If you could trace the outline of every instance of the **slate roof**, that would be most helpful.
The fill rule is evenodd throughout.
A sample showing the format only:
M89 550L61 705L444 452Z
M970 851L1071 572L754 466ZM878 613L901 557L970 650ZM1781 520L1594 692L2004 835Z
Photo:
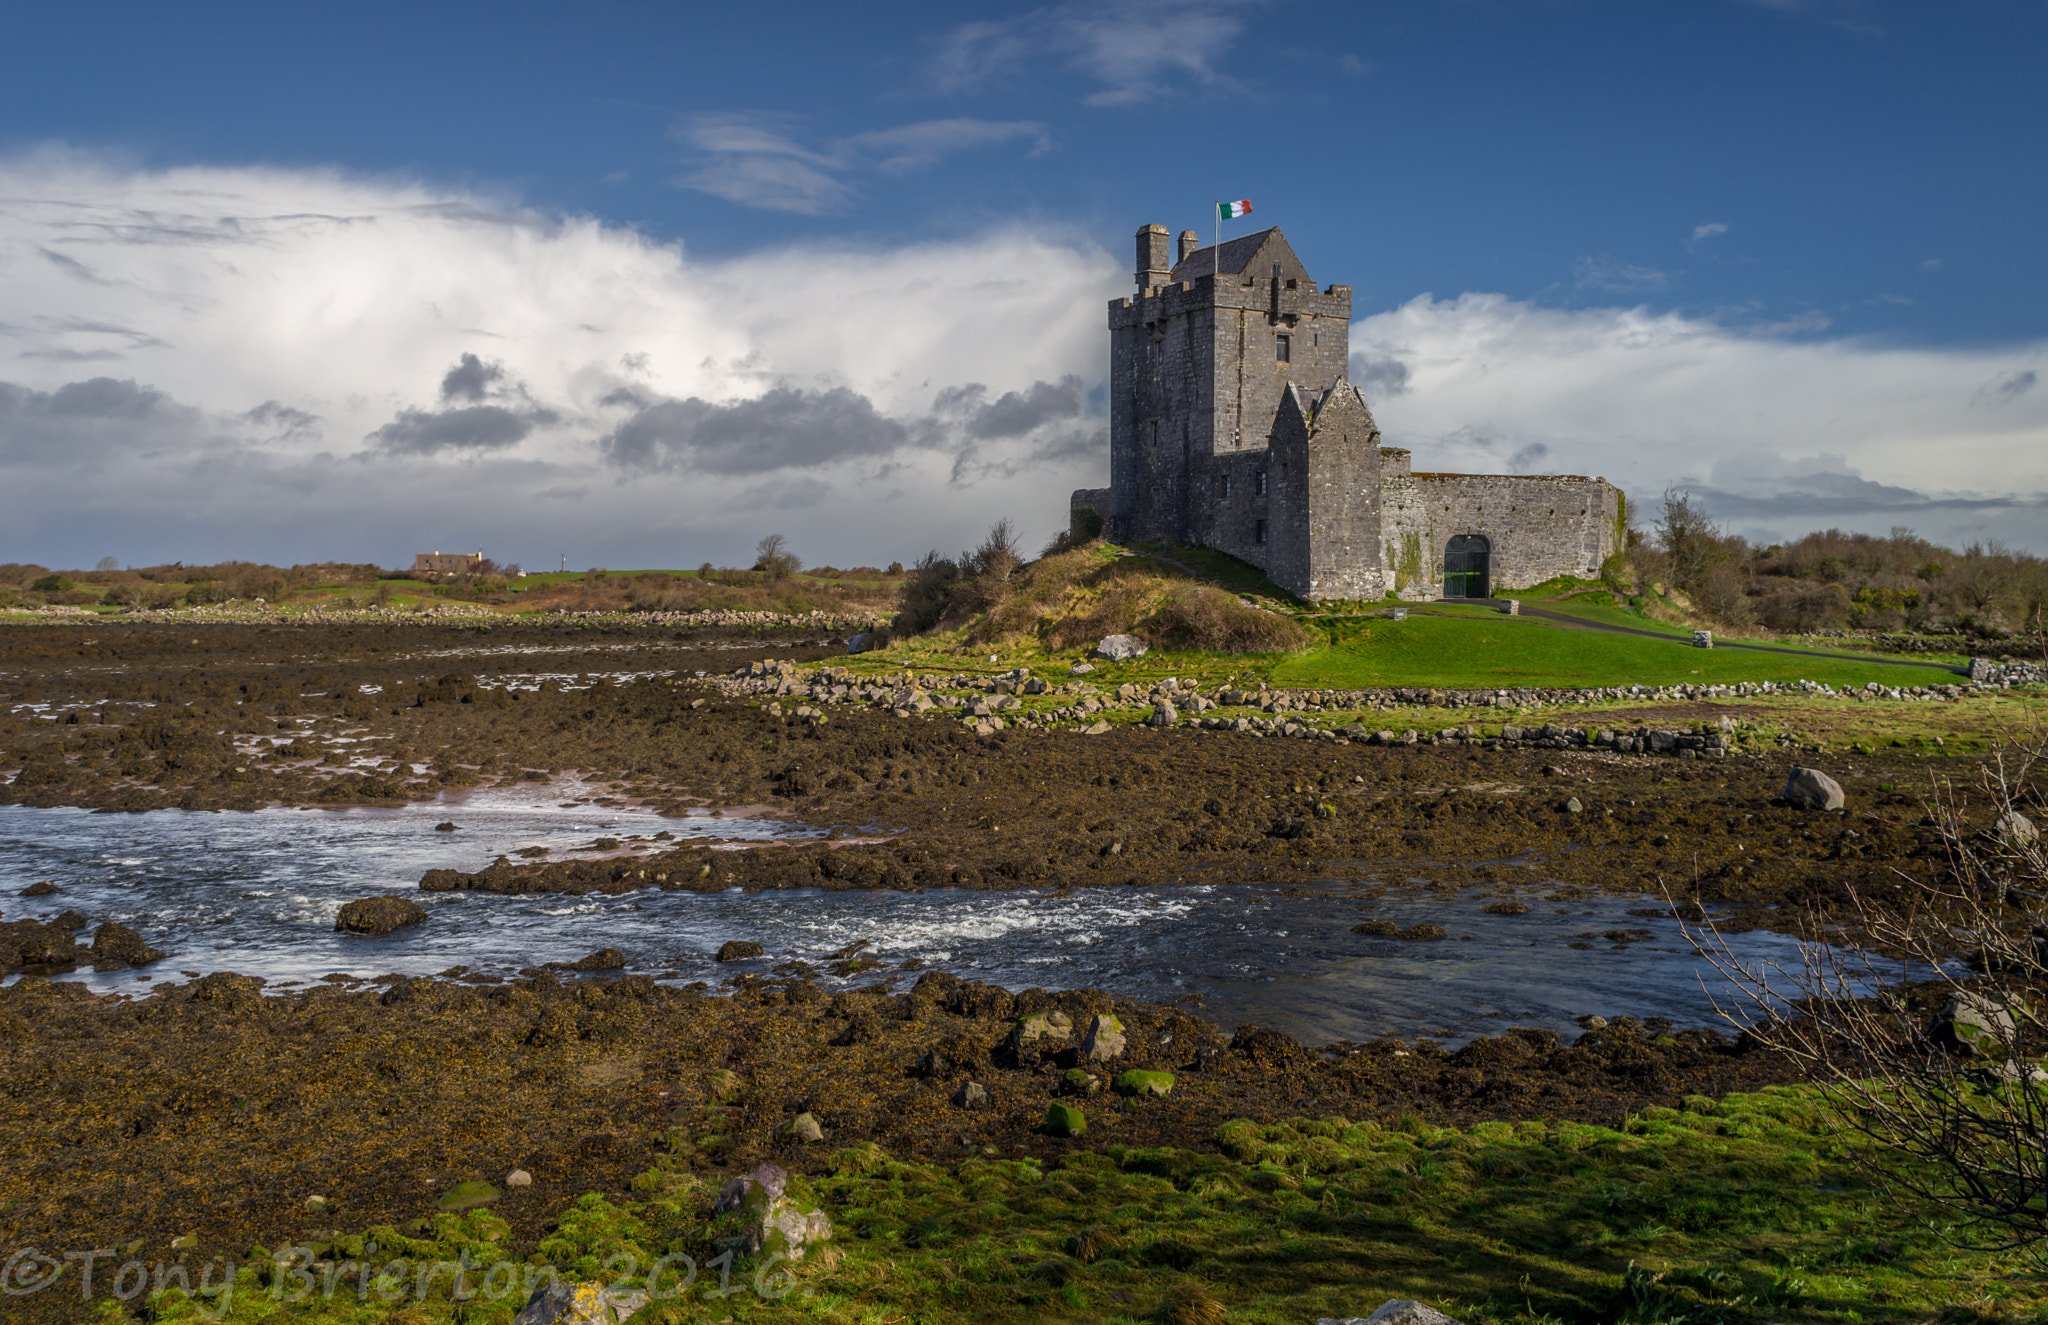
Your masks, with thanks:
M1234 238L1221 244L1221 273L1234 274L1243 272L1270 235L1278 231L1278 226ZM1168 283L1188 281L1217 272L1215 245L1198 249L1173 268Z

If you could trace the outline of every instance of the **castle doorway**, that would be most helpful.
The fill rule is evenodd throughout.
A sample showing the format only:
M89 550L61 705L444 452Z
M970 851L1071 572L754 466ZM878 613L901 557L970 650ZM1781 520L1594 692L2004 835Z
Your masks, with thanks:
M1449 598L1485 599L1490 597L1490 542L1484 536L1465 534L1452 537L1447 546L1444 565L1444 597Z

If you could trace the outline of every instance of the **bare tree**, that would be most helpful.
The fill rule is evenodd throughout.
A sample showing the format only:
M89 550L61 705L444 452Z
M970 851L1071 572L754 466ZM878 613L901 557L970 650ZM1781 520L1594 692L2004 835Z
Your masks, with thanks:
M999 584L1007 580L1023 562L1015 529L1010 519L1005 517L997 520L990 528L981 544L967 558L980 578L993 584Z
M1720 531L1686 490L1668 488L1663 497L1662 511L1655 525L1658 545L1668 561L1671 583L1691 594L1698 592L1709 570L1726 559L1727 551Z
M772 580L784 580L794 575L802 569L803 562L788 549L788 540L782 534L772 534L763 538L757 545L757 561L752 569L766 574Z
M2048 1074L2034 1061L2048 1045L2048 1009L2038 1004L2038 985L2048 970L2048 876L2039 833L2021 810L2038 797L2029 782L2048 754L2048 738L2037 731L1983 765L1976 791L1990 802L1975 831L1966 824L1969 795L1938 781L1927 801L1928 819L1947 850L1937 876L1923 881L1899 870L1882 897L1849 892L1852 946L1802 941L1798 965L1740 959L1711 923L1687 935L1730 983L1736 998L1723 1015L1793 1061L1824 1091L1842 1127L1876 1143L1854 1151L1874 1181L1894 1196L1941 1207L1960 1219L1950 1238L1961 1245L1994 1250L2027 1248L2048 1259ZM1809 934L1825 933L1827 917L1816 915Z
M120 563L118 558L111 556L101 557L94 569L99 572L111 572L120 570Z

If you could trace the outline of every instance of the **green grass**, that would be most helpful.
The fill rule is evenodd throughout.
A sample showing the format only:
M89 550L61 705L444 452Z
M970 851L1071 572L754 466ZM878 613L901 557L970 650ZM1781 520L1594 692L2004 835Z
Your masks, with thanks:
M1430 607L1413 609L1405 621L1376 618L1327 625L1333 644L1272 668L1273 683L1298 687L1424 686L1450 688L1704 684L1805 679L1835 685L1860 685L1873 680L1891 686L1955 683L1957 674L1934 666L1900 667L1842 659L1790 656L1739 649L1697 650L1684 643L1565 627L1530 617L1509 617L1482 608Z
M789 1273L740 1261L722 1298L716 1272L636 1320L664 1325L721 1320L857 1325L885 1322L1149 1322L1172 1285L1193 1280L1225 1306L1234 1325L1294 1325L1321 1317L1366 1314L1387 1298L1419 1298L1463 1320L1520 1325L1623 1321L1923 1322L1964 1303L1989 1312L1969 1319L2039 1320L2048 1295L2024 1258L1957 1251L1938 1238L1930 1211L1892 1206L1873 1186L1808 1089L1778 1088L1646 1111L1622 1127L1496 1121L1457 1131L1412 1119L1386 1126L1332 1118L1224 1125L1213 1149L1076 1149L1053 1163L976 1158L951 1169L898 1162L868 1143L837 1153L832 1174L791 1188L827 1212L836 1232L824 1251ZM726 1173L698 1166L693 1128L683 1127L628 1201L586 1194L535 1247L514 1244L489 1212L432 1216L406 1229L369 1230L382 1247L417 1260L537 1259L579 1279L598 1278L608 1257L630 1257L642 1268L668 1252L709 1257L709 1203ZM385 1320L348 1300L280 1302L246 1269L225 1319L235 1323ZM403 1319L420 1324L503 1325L519 1301L454 1303L432 1296ZM190 1325L199 1307L170 1293L155 1302L157 1322ZM359 1254L363 1235L332 1237L329 1263Z

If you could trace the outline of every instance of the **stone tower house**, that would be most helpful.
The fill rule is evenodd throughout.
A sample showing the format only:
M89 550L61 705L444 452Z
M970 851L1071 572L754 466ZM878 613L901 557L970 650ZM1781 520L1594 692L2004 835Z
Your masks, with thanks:
M1180 233L1175 255L1167 228L1149 224L1136 232L1136 294L1110 303L1110 488L1075 492L1072 505L1100 513L1109 537L1124 542L1156 540L1213 547L1260 567L1279 585L1306 599L1378 599L1391 590L1407 597L1488 597L1492 589L1533 584L1560 574L1592 575L1617 545L1621 494L1603 480L1564 476L1413 474L1405 451L1384 447L1368 403L1347 380L1351 287L1318 287L1277 227L1204 248L1192 230Z

